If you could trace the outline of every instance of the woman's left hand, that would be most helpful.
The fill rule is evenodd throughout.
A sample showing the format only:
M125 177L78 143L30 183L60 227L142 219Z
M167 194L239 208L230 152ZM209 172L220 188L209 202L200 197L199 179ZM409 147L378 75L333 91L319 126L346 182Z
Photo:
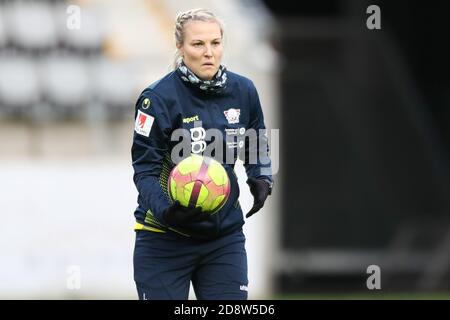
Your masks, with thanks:
M250 211L246 214L246 218L248 218L260 210L263 206L267 198L270 193L270 186L268 182L264 180L260 179L256 179L251 177L247 179L247 183L254 198L254 202L253 206Z

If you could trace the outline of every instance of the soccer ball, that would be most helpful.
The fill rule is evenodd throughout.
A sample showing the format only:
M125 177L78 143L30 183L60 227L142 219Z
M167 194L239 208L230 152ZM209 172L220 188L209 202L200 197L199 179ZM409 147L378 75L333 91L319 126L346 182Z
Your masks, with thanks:
M182 206L186 207L191 206L200 207L202 211L213 214L223 207L229 197L230 191L230 181L226 171L222 165L217 161L208 157L197 155L191 155L183 160L173 168L169 176L168 183L168 188L171 199L174 201L178 200Z

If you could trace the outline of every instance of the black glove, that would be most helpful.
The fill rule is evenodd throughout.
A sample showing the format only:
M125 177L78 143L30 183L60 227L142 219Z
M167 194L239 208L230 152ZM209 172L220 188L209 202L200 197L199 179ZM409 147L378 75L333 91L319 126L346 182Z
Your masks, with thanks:
M210 218L210 215L201 211L201 208L197 208L187 207L181 206L180 201L175 201L170 207L165 210L164 214L164 218L168 225L176 227L177 226L182 226L188 224L188 223L204 221Z
M247 183L254 198L254 204L250 211L246 214L246 218L248 218L260 210L263 206L265 201L270 193L270 186L269 182L266 181L261 179L257 179L250 177L247 181Z

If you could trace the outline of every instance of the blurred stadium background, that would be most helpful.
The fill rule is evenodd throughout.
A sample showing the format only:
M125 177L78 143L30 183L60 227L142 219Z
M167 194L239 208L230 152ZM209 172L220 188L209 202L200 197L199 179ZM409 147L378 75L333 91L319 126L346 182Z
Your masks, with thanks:
M445 2L436 1L427 5L408 1L376 1L327 0L296 3L251 0L203 1L150 0L16 1L0 0L0 241L0 298L101 299L135 299L132 264L134 211L137 193L133 184L130 152L135 100L144 87L169 72L174 52L173 25L176 12L196 7L210 8L226 22L226 49L224 61L229 69L252 78L259 91L268 128L280 128L279 158L276 191L262 211L245 225L249 258L250 298L355 297L377 298L381 295L429 296L444 295L450 291L450 192L449 171L450 130L448 64L449 49L444 45L447 32ZM366 29L366 9L371 3L381 6L382 30ZM382 289L375 293L366 288L367 266L380 265ZM236 168L241 188L241 204L244 210L250 209L252 201L240 163ZM80 7L81 29L68 30L67 22L73 14L71 4ZM71 288L73 278L80 275L80 288Z

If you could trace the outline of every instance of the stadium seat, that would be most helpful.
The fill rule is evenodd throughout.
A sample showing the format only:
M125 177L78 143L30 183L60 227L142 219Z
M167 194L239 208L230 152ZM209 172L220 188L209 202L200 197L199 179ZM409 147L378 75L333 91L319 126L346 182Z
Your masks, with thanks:
M2 113L17 116L25 116L29 113L33 106L40 99L39 84L37 76L36 78L35 66L34 62L27 58L22 56L2 56L0 59L0 106L2 106Z
M95 85L101 100L107 103L111 103L115 102L120 103L126 103L130 101L130 98L135 98L136 80L133 71L136 72L130 64L123 63L106 59L101 59L95 62L92 66L95 70Z
M57 35L61 46L68 49L72 52L85 53L99 53L103 45L105 34L105 24L100 13L89 7L81 7L80 22L80 29L69 29L67 25L68 19L72 13L67 11L70 6L66 3L53 6L53 17L57 27Z
M120 118L127 114L132 116L134 109L134 104L139 92L139 83L138 79L139 73L138 68L129 63L102 58L91 62L91 69L94 76L92 80L93 89L96 94L96 98L104 105L104 109L111 118Z
M4 19L3 15L4 17L3 10L4 12L3 4L0 3L0 50L4 49L7 43L6 33L5 32Z
M37 50L41 51L50 49L56 45L57 41L55 26L52 13L52 6L46 2L30 1L14 1L3 6L3 16L8 37L14 46L20 49L29 50Z
M53 54L43 60L40 66L40 72L43 83L43 93L47 100L56 108L55 112L62 116L68 115L73 116L79 116L83 113L83 109L90 97L90 82L86 63L81 58L74 56L67 56L59 54Z

